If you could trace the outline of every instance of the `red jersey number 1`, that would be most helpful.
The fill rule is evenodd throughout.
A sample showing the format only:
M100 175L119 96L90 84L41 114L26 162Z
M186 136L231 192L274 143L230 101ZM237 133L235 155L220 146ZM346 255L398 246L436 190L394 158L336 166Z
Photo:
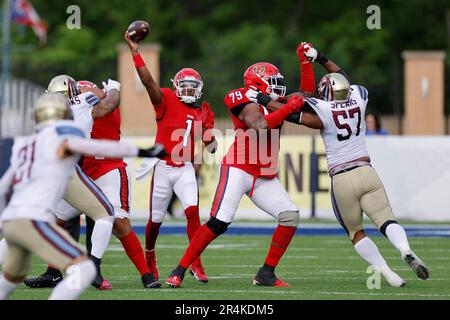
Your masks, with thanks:
M190 133L192 129L192 124L193 120L191 119L187 119L186 121L187 125L185 133L183 139L183 147L187 147L188 145L188 144Z

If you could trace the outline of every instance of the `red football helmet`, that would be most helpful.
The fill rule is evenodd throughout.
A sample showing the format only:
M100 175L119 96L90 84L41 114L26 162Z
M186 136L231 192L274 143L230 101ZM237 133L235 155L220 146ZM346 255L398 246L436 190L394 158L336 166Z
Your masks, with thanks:
M185 103L193 103L199 99L202 94L203 82L201 77L199 73L195 70L191 68L183 68L178 72L172 80L174 88L175 93L178 98Z
M77 87L79 88L83 87L94 88L98 86L94 83L90 81L86 80L79 80L81 81L77 81Z
M268 94L277 99L279 97L284 97L286 93L286 87L283 80L284 78L280 73L277 67L269 63L265 62L258 62L248 67L244 74L244 84L246 88L253 87L266 94Z

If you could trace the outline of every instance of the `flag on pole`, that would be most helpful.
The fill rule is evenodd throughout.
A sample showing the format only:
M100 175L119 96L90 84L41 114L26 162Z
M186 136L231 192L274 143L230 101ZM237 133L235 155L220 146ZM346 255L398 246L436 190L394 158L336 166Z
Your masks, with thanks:
M11 13L11 20L16 23L26 25L31 27L36 35L39 39L39 43L43 46L46 42L47 34L47 26L39 16L32 5L26 0L12 0Z

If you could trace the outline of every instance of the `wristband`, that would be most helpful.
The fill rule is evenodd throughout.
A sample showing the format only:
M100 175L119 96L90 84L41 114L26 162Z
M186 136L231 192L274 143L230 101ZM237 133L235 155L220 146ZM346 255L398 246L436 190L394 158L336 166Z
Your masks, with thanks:
M319 51L316 59L316 62L320 63L321 65L325 64L329 60L323 53Z
M138 54L133 56L133 60L135 65L135 68L138 69L145 66L145 63L143 59L139 53Z
M299 115L299 119L298 123L301 124L302 122L302 116L303 112L300 112Z
M272 99L271 98L270 96L266 95L261 92L257 94L257 100L258 104L263 105L265 107L267 107L268 103L270 103Z

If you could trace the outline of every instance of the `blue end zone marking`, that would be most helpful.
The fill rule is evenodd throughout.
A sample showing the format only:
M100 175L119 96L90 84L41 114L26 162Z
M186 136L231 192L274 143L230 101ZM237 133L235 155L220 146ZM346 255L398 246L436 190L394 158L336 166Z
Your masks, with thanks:
M56 126L56 130L59 136L60 135L73 135L85 138L85 134L79 129L75 127L69 126L58 126L57 128Z
M297 236L339 236L348 237L344 229L339 226L331 227L303 226L298 229L296 233ZM405 227L408 237L431 237L435 238L444 237L450 237L450 227ZM266 235L271 236L275 228L275 224L273 227L255 226L236 226L230 225L225 235L239 235L243 236L254 235ZM160 230L160 234L171 235L186 235L186 227L182 225L163 225ZM365 229L367 236L382 236L378 229L371 227L367 227ZM146 227L137 225L132 228L137 234L141 235L145 234ZM83 226L80 231L85 234L85 226Z

